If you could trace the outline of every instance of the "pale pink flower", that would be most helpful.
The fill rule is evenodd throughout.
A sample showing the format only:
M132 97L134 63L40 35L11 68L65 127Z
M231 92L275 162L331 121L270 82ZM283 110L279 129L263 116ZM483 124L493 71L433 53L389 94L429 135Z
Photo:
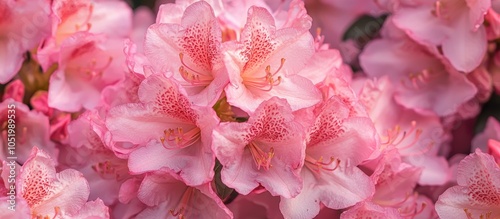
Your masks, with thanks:
M445 158L437 155L446 136L443 130L442 124L437 116L427 116L421 115L412 110L403 107L397 104L393 97L395 88L386 77L376 81L366 81L361 78L357 79L353 85L356 89L360 89L359 96L360 100L365 106L370 117L373 121L381 139L380 152L394 148L397 149L403 161L416 167L422 167L422 174L419 180L419 184L424 185L440 185L445 183L450 176L449 172L449 168ZM374 153L375 157L377 153Z
M178 173L183 180L189 185L199 185L211 180L214 173L215 157L211 150L212 130L220 121L211 107L202 107L191 105L184 89L173 80L159 75L152 75L145 79L141 84L138 91L140 102L121 105L111 108L106 119L106 125L109 130L113 142L126 142L142 146L133 150L129 156L129 168L132 173L139 174L166 168Z
M477 149L474 153L468 156L461 161L458 167L457 186L452 187L447 190L441 195L436 203L436 210L440 218L444 219L469 218L496 218L500 217L500 169L492 156L484 153Z
M45 37L49 36L50 32L50 22L48 18L51 12L49 0L5 0L0 3L0 64L2 67L0 70L0 84L4 84L13 78L20 69L24 59L24 53L37 47Z
M101 199L106 205L110 205L114 204L118 201L119 185L129 178L130 176L127 164L127 160L118 158L108 145L102 140L107 130L103 120L98 116L96 111L86 111L77 119L71 122L67 127L70 138L67 141L67 147L61 148L61 154L59 158L61 164L77 170L82 173L85 178L89 181L90 191L90 199L93 200L97 198Z
M150 26L147 33L144 48L144 52L150 64L156 72L167 73L172 75L186 90L191 101L200 106L211 106L217 101L228 81L226 70L221 55L221 29L217 21L212 8L208 3L201 1L188 6L184 12L182 19L179 23L158 23Z
M213 131L213 150L223 167L221 172L222 180L228 187L233 188L240 193L245 195L249 193L260 185L267 189L274 196L279 195L288 198L297 196L302 188L302 181L300 177L300 170L305 160L305 130L292 113L290 106L285 100L275 97L262 103L246 123L222 123Z
M388 18L382 31L383 38L370 42L366 47L360 56L360 63L366 73L372 77L381 77L387 74L395 86L395 98L397 102L407 108L413 109L420 113L428 115L436 114L439 116L446 116L457 112L458 108L476 95L477 89L464 75L449 67L447 61L440 58L437 54L413 41L392 23L395 19Z
M51 76L48 94L48 100L49 106L60 110L72 112L78 111L82 108L89 109L95 108L99 103L101 96L101 92L105 87L116 83L123 78L124 72L124 58L121 40L106 39L105 35L96 35L85 32L79 32L74 34L64 41L61 46L61 50L59 55L58 68Z
M298 27L285 27L277 30L275 20L268 10L255 6L249 9L247 22L241 34L241 40L224 43L224 59L231 83L225 89L228 103L245 111L251 113L264 101L274 97L278 97L286 99L294 110L312 106L320 101L321 95L310 80L296 74L303 68L314 53L313 40L311 34L307 32L310 25L302 25ZM301 17L303 23L311 22L309 17Z
M8 99L0 103L0 124L3 124L0 143L0 159L4 160L8 157L15 157L16 161L22 164L28 159L34 146L38 146L53 157L58 157L58 150L50 139L49 119L41 113L29 110L28 106L10 99ZM14 154L10 154L8 148L8 141L12 142L12 138L15 138L15 148L12 149ZM13 124L15 133L11 132L9 137L9 124ZM13 120L9 123L9 117Z
M232 214L212 189L209 183L204 184L194 187L187 186L177 175L171 175L167 173L158 172L154 174L147 174L140 185L137 196L140 200L148 206L136 216L139 218L184 218L219 218L221 219L232 218Z
M16 181L16 187L18 187L19 197L26 201L30 209L30 213L32 217L47 217L51 218L57 216L63 218L85 218L84 215L91 215L97 218L109 218L108 208L103 205L102 201L98 200L94 203L88 203L89 188L87 180L78 171L71 169L67 169L60 172L56 173L54 162L46 153L34 147L31 156L22 167L19 175ZM91 208L87 205L95 205Z
M402 162L400 155L396 149L390 149L383 152L382 156L365 164L365 169L375 167L371 176L371 177L375 184L375 193L371 199L371 202L380 206L397 209L401 217L408 218L425 218L425 215L431 215L433 214L432 203L429 199L422 196L414 191L421 176L422 172L422 168L413 166Z
M63 42L77 32L87 32L95 34L105 34L108 38L123 39L131 34L132 26L132 10L124 1L80 0L54 0L52 3L52 11L51 18L52 32L51 37L47 39L38 51L37 56L42 67L46 69L58 61L60 54L60 50L63 45Z
M402 29L413 39L419 43L435 47L441 47L443 55L448 59L453 67L460 71L468 73L475 69L481 62L486 53L487 43L487 38L485 29L483 25L484 16L491 5L491 0L440 0L436 1L432 0L425 0L412 5L402 5L395 13L394 18L394 22L398 27Z
M338 209L349 207L371 196L374 191L374 186L369 177L356 166L370 156L377 146L376 139L376 131L369 117L357 115L352 106L338 98L332 97L314 109L315 120L308 131L305 163L301 173L304 184L301 194L291 199L282 198L280 208L286 218L296 218L300 217L311 218L315 217L319 212L322 204L329 208Z

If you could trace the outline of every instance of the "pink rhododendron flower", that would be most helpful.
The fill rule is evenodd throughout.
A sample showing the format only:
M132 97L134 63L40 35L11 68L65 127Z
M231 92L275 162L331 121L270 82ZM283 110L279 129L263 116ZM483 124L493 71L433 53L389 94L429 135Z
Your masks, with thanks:
M360 100L367 108L369 114L375 125L375 127L381 138L381 151L393 149L397 149L402 159L407 163L417 167L422 167L422 174L419 180L419 184L430 185L439 185L445 183L449 177L449 168L447 162L443 157L437 156L444 137L443 128L438 118L434 116L422 116L411 110L399 106L393 97L394 93L392 89L391 84L387 78L382 78L381 80L373 82L358 80L356 87L362 86L360 93Z
M284 100L275 97L262 103L246 123L222 123L213 131L213 149L217 157L223 166L222 173L222 181L228 186L245 195L250 193L254 189L261 185L275 196L279 195L288 198L297 196L302 188L302 181L299 174L305 159L305 130L292 113L291 106Z
M26 201L30 209L30 215L33 217L48 217L75 218L85 218L89 216L96 218L109 218L108 211L100 199L93 202L87 202L89 191L88 182L77 170L67 169L57 173L53 161L47 154L35 147L30 157L22 167L16 184L19 189L19 197Z
M301 173L304 184L302 191L299 195L291 199L283 198L280 204L280 208L286 218L313 218L320 212L320 202L329 208L338 209L349 207L365 199L373 194L374 186L369 177L356 167L360 163L369 157L376 147L375 130L369 118L365 116L356 115L351 106L344 104L340 98L331 98L318 107L314 109L315 120L308 132L305 163Z
M245 111L251 113L264 101L274 96L286 99L294 110L309 107L319 102L320 94L309 80L298 75L297 74L305 65L314 52L312 46L313 38L307 31L309 27L289 27L276 30L274 18L266 9L253 6L249 9L247 22L242 32L240 41L226 44L225 55L224 59L231 83L225 89L228 103L240 108ZM307 17L300 19L311 19ZM297 55L290 56L292 53Z
M228 81L221 54L221 30L211 7L208 3L202 1L193 4L187 7L180 23L158 23L149 27L144 47L145 54L149 61L156 71L161 72L170 72L173 76L186 90L192 101L201 106L212 106L219 97Z
M124 59L121 49L122 45L120 41L107 39L102 35L96 35L84 32L80 32L73 35L64 41L61 46L61 51L58 63L59 65L58 70L51 75L48 97L49 106L61 110L75 112L83 108L88 109L92 109L96 107L100 100L101 96L100 92L107 86L114 84L123 78L124 70L122 63Z
M0 62L2 67L0 71L0 83L5 84L14 77L21 67L24 60L24 54L29 50L36 48L46 36L50 35L50 23L48 17L50 13L50 1L46 0L5 0L0 3Z
M31 153L33 147L38 146L51 156L57 157L58 153L58 150L50 139L49 128L49 119L41 113L29 110L28 106L10 99L8 99L0 103L0 123L3 124L2 131L2 137L0 143L0 148L3 148L0 152L0 159L5 160L9 157L15 157L15 160L21 164L26 162ZM9 124L14 124L14 133L10 132L9 136ZM13 142L16 144L9 151L8 147L8 142ZM13 119L14 122L9 123L7 119ZM11 138L15 138L14 142Z
M96 111L87 111L78 118L70 123L67 128L71 139L68 139L67 145L71 147L65 147L62 151L61 161L60 159L61 164L77 170L81 172L85 178L89 180L90 191L90 199L100 198L106 205L113 205L118 201L119 185L131 177L128 169L127 160L119 158L103 141L105 133L107 130L103 120L98 116Z
M215 160L211 148L211 132L219 122L212 108L191 105L183 88L174 81L159 75L152 75L144 80L141 84L138 93L140 103L132 103L117 106L111 109L105 122L114 142L127 142L144 146L132 152L129 158L129 167L131 172L137 174L158 170L162 168L167 168L179 174L182 179L189 185L199 185L207 182L212 179ZM199 162L191 162L195 159Z
M403 5L396 11L394 19L395 24L406 32L413 39L422 44L436 47L440 45L443 54L458 71L469 72L476 68L480 63L486 51L487 41L485 28L482 24L487 11L491 6L491 0L480 0L476 1L466 0L441 0L437 1L425 0L412 5Z
M499 182L500 176L500 169L495 161L493 157L478 150L476 152L468 156L461 161L458 167L457 186L452 187L444 192L436 203L436 209L439 217L444 219L451 218L495 218L500 217L500 202L499 198L500 194Z
M137 196L144 203L149 206L137 215L138 218L161 218L165 216L175 218L232 218L232 214L215 194L209 184L205 184L195 187L186 186L176 175L171 175L167 173L158 173L151 175L146 175L139 188Z
M441 59L424 47L419 45L410 39L396 27L394 27L390 18L385 24L382 34L384 38L370 42L360 56L360 62L368 75L374 77L380 77L387 74L395 86L396 93L395 98L401 105L415 110L420 113L427 114L436 114L440 116L445 116L456 112L460 106L470 99L476 94L477 90L475 86L467 80L465 76L448 67L446 61ZM392 69L388 73L387 69Z
M497 119L500 88L500 0L104 0L0 0L0 126L0 208L0 218L88 219L113 218L242 219L377 218L412 219L500 219L500 124Z
M60 54L60 50L65 40L69 38L74 34L78 32L87 32L97 34L104 34L111 38L125 38L131 33L132 23L132 12L125 2L120 1L84 0L56 0L52 2L52 9L53 13L51 14L52 34L38 51L38 59L45 70L52 64L58 61Z

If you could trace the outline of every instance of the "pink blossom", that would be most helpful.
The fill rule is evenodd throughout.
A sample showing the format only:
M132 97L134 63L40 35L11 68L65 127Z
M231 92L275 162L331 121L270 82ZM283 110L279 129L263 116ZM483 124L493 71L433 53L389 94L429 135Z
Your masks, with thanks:
M182 19L179 23L158 23L150 26L146 35L146 39L144 47L145 54L149 62L157 72L166 72L178 81L186 90L192 101L196 104L202 106L211 106L217 101L228 81L227 75L221 55L221 30L215 16L212 8L208 3L201 1L192 4L185 9Z
M162 168L167 168L179 174L182 179L189 185L199 185L207 182L212 179L215 159L210 147L212 142L211 133L219 121L214 111L209 107L200 107L191 105L184 90L174 80L166 78L160 75L151 75L141 83L138 93L140 103L124 104L111 108L106 119L106 125L114 142L127 142L142 146L131 153L129 159L129 168L132 173L137 174L158 170Z
M275 21L273 17L266 9L255 6L249 9L247 22L241 34L241 40L225 43L224 59L229 76L230 83L225 90L227 97L228 103L245 111L251 113L264 101L275 96L286 99L294 110L309 107L319 102L320 94L314 86L311 81L297 74L305 65L314 52L312 36L307 31L310 26L288 27L280 29L275 28ZM303 17L304 22L309 21L310 17Z
M87 202L89 191L88 183L79 171L71 169L67 169L57 173L52 159L44 152L35 147L30 157L22 167L15 186L18 187L19 196L26 201L30 209L30 214L34 217L54 217L59 216L65 218L69 217L74 218L86 214L90 214L99 218L105 218L109 217L107 207L99 200L94 204ZM95 205L93 208L86 206L90 204Z
M98 116L96 111L87 111L78 118L70 123L67 128L70 137L67 142L68 146L61 149L60 164L80 171L89 182L90 189L90 199L100 198L106 205L113 205L118 201L119 185L130 177L127 160L119 158L103 140L107 131L103 120Z
M262 103L246 123L222 123L213 131L213 149L217 157L223 166L222 173L222 181L228 186L245 195L249 193L260 185L267 189L274 196L279 195L288 198L297 196L302 188L302 181L299 174L305 158L305 131L292 113L290 106L285 100L275 97Z
M418 44L410 39L396 27L392 24L392 20L389 18L385 25L382 33L384 38L372 41L368 44L360 57L360 61L361 65L367 74L372 77L380 77L387 74L396 87L395 99L404 107L413 109L422 114L436 114L440 116L445 116L455 113L462 104L474 97L477 92L476 87L462 74L449 67L447 61L440 58L432 51ZM392 69L388 73L387 69Z
M2 148L0 155L0 159L5 160L13 154L9 154L8 145L9 139L15 138L15 145L14 150L16 161L22 164L27 160L31 153L33 147L36 146L46 151L50 156L57 157L58 153L58 149L56 149L55 144L50 140L49 127L49 119L41 113L29 110L28 106L10 99L8 99L0 103L1 124L5 124L2 128L2 137L0 141L0 148ZM8 124L14 124L15 128L13 129L15 133L11 133L10 137ZM8 123L9 115L13 122Z
M40 44L42 40L50 34L50 23L48 17L50 13L50 1L46 0L5 0L0 3L0 63L2 67L0 71L0 83L4 84L13 78L20 69L24 59L24 55L27 51L35 48Z
M395 25L402 29L414 40L422 44L436 47L441 46L443 54L457 70L469 73L478 66L486 53L487 41L485 28L482 24L487 11L491 6L491 0L485 0L474 1L468 0L447 0L431 1L428 0L419 2L415 5L403 5L396 11L394 19Z
M444 131L438 117L434 116L426 116L420 115L414 111L404 108L396 103L393 97L394 93L393 87L387 78L385 77L377 81L372 82L360 79L354 82L357 89L362 88L359 94L360 100L367 108L368 114L373 121L376 129L380 136L381 142L380 152L393 148L397 149L401 157L405 162L414 166L423 168L419 183L425 185L440 185L446 182L450 176L448 165L444 157L438 156L441 144L445 137Z
M158 172L159 173L146 175L139 187L137 195L140 200L149 206L137 215L138 218L161 218L165 217L190 218L222 218L220 219L232 218L232 213L226 208L224 204L217 196L210 186L210 184L205 184L195 187L191 187L184 184L181 179L174 175Z
M360 163L369 157L376 147L376 132L370 119L365 116L356 115L349 105L345 103L339 98L333 97L314 109L315 121L308 131L305 165L301 172L301 176L304 181L304 185L301 193L292 199L282 198L280 208L286 218L313 218L320 212L320 202L329 208L338 209L349 207L371 196L374 191L374 186L369 177L356 167Z
M101 96L101 91L107 86L114 84L123 78L124 71L123 64L124 57L122 53L122 46L121 41L109 39L106 39L104 35L96 35L84 32L79 32L66 39L61 45L61 50L58 63L58 69L51 75L48 97L49 106L60 110L74 112L78 111L82 108L89 109L95 108L99 103Z
M500 169L492 156L482 152L478 149L472 154L463 159L458 166L457 186L452 187L447 190L441 195L436 203L436 210L440 218L446 219L449 218L495 218L500 217L500 192L499 183L500 175Z
M98 1L76 0L54 0L52 3L52 12L51 16L52 32L51 37L47 39L43 46L39 50L37 56L40 63L44 69L55 63L59 60L60 50L65 40L69 38L74 34L78 32L86 32L96 34L104 34L109 37L117 39L126 37L131 33L132 23L132 11L124 1Z

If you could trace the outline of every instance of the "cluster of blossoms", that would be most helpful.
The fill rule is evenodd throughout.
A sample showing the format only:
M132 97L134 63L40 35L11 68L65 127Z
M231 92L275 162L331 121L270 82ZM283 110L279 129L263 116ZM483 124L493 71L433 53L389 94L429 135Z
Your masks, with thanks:
M231 0L178 0L173 3L158 2L157 12L141 7L134 10L122 0L0 0L0 78L2 135L0 141L0 218L180 218L288 218L292 219L337 218L500 219L500 122L493 117L488 118L485 129L476 135L471 130L484 104L500 91L500 0ZM375 18L362 28L354 25L361 16Z

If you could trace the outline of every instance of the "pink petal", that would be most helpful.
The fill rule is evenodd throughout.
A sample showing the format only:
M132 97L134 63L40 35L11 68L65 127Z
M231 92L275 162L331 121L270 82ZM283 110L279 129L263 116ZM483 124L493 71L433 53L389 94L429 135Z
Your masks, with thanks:
M422 173L419 180L419 185L442 185L449 181L451 175L451 171L445 158L436 156L428 155L416 155L412 156L408 156L404 158L404 161L416 167L422 168Z
M467 5L469 8L469 18L470 26L474 27L473 31L474 30L477 30L482 23L483 25L484 17L487 12L491 7L491 0L466 0Z
M213 169L215 162L214 155L209 147L204 147L201 141L183 149L166 149L159 141L151 141L149 144L136 150L129 155L129 166L131 173L138 174L155 171L166 168L168 170L180 175L187 185L200 185L211 180L214 174Z
M431 3L427 5L418 7L403 7L398 10L395 14L393 20L395 25L406 32L406 34L414 40L423 44L438 45L442 43L447 37L447 31L449 28L445 25L443 21L435 16L431 13L432 9ZM469 30L468 27L464 29Z
M479 66L486 52L487 44L486 32L484 27L479 27L478 31L473 31L467 28L468 22L466 16L459 16L453 27L455 31L442 43L443 54L447 57L453 66L459 71L470 72Z
M17 73L20 69L24 59L22 47L16 41L12 40L6 39L0 39L0 63L3 67L0 70L0 83L5 84L11 80Z
M90 191L89 185L81 173L72 169L68 169L56 174L54 163L48 155L35 147L32 152L32 156L26 161L21 170L20 179L17 183L20 194L27 202L31 209L31 211L37 215L54 215L54 208L59 207L61 211L70 213L77 212L87 201Z
M108 208L104 203L102 200L98 199L96 200L87 202L77 213L71 214L69 216L70 218L75 219L106 219L110 217Z
M375 188L369 177L356 167L352 168L343 166L333 171L321 170L317 173L307 168L302 170L301 176L304 180L304 187L300 194L294 198L290 199L281 198L280 208L285 218L314 218L319 212L321 207L320 202L329 208L336 209L340 209L349 207L367 198L373 194Z
M222 123L214 130L213 137L213 149L217 157L223 166L222 173L222 179L225 184L243 194L248 194L260 184L266 188L272 195L280 195L284 197L291 197L295 196L300 192L301 186L301 182L298 172L303 163L304 157L304 149L305 145L302 127L299 123L295 122L290 107L285 100L274 97L270 100L265 102L256 110L255 115L251 116L248 123ZM274 150L274 156L270 159L270 163L262 163L258 164L250 151L255 149L263 151L258 154L267 156Z

